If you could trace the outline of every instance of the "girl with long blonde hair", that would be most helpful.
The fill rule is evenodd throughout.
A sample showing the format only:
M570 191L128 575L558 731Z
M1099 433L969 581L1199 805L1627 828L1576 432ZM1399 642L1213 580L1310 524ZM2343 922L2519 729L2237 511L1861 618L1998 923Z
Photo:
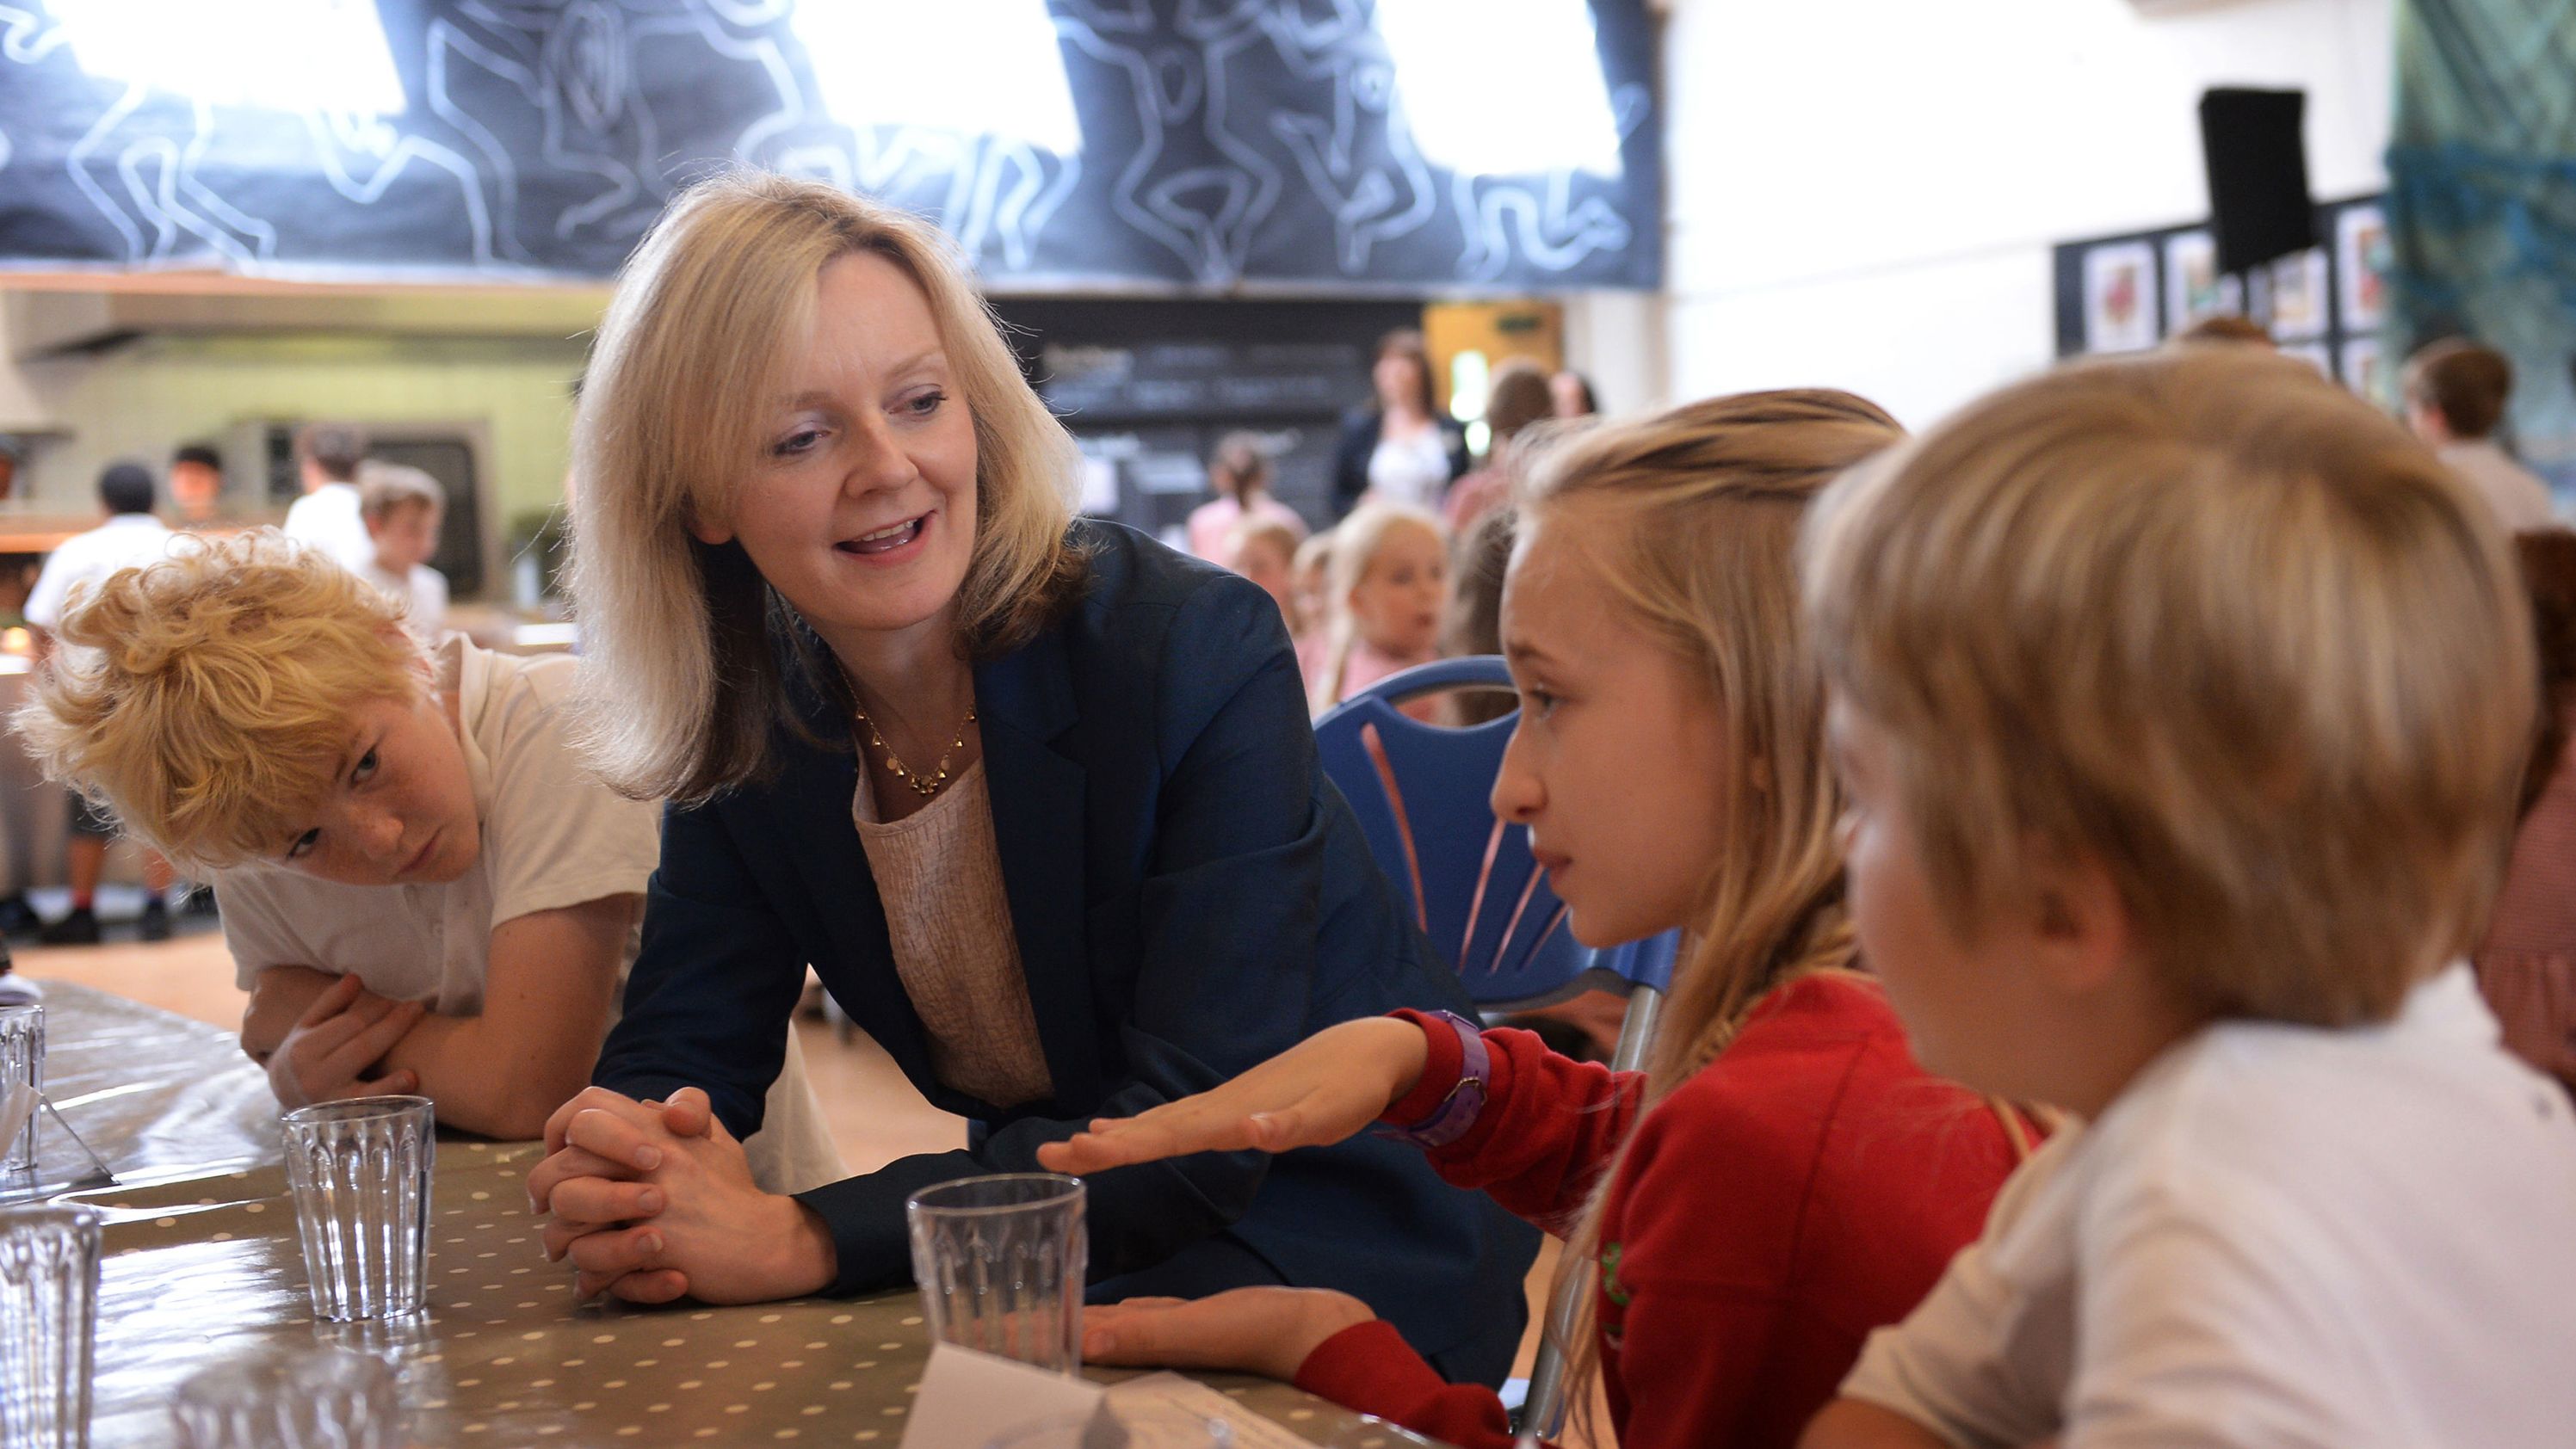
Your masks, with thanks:
M1566 1238L1565 1273L1597 1279L1569 1342L1577 1404L1599 1382L1623 1445L1790 1445L1873 1329L1902 1317L1977 1228L2030 1125L1921 1073L1881 990L1859 970L1834 833L1842 799L1824 754L1823 683L1800 626L1794 552L1802 515L1827 481L1900 437L1888 415L1848 393L1794 390L1723 398L1569 437L1536 463L1520 497L1522 530L1505 586L1502 635L1522 707L1493 795L1496 814L1524 825L1581 942L1596 948L1682 928L1691 941L1646 1072L1619 1074L1552 1055L1532 1035L1412 1012L1334 1027L1215 1091L1092 1131L1040 1156L1050 1167L1083 1172L1187 1151L1308 1147L1383 1123L1424 1147L1443 1176ZM1094 1361L1249 1368L1470 1449L1508 1444L1509 1422L1495 1394L1442 1381L1358 1305L1319 1293L1234 1293L1197 1302L1093 1310L1085 1350Z

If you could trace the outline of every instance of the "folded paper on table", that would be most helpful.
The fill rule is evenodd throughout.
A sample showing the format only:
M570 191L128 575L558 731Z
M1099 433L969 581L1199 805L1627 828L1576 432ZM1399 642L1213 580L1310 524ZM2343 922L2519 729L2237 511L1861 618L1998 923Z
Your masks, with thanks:
M1082 1449L1159 1449L1224 1444L1236 1449L1313 1449L1308 1442L1274 1422L1246 1411L1213 1389L1176 1373L1151 1374L1108 1387L945 1343L933 1345L900 1449L980 1449L1045 1421L1068 1426L1067 1444L1078 1442ZM1070 1426L1087 1422L1076 1440Z

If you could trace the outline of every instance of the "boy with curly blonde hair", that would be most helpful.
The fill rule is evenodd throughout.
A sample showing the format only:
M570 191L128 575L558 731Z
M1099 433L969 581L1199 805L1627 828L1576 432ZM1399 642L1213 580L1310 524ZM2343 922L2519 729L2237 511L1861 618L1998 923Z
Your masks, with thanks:
M400 627L401 607L315 548L266 530L183 542L167 560L110 575L60 623L63 644L14 722L47 772L113 809L134 834L213 875L228 942L249 1000L241 1038L285 1106L381 1092L418 1091L435 1099L441 1123L501 1138L528 1138L587 1081L635 940L643 890L658 856L657 807L618 796L586 771L566 741L560 708L579 666L571 656L521 658L489 652L458 636L429 647ZM792 1051L763 1138L774 1169L801 1184L840 1176Z
M2287 361L2238 348L2071 369L2005 390L1837 485L1809 525L1806 593L1832 693L1832 735L1852 804L1845 825L1851 901L1863 958L1884 982L1924 1066L1987 1093L2062 1106L2091 1125L2055 1139L2003 1189L1985 1230L1903 1325L1880 1331L1803 1442L1811 1449L1946 1445L2564 1446L2576 1412L2563 1352L2576 1283L2576 1131L2563 1095L2504 1053L2466 965L2495 893L2534 716L2532 643L2505 537L2489 511L2387 418Z

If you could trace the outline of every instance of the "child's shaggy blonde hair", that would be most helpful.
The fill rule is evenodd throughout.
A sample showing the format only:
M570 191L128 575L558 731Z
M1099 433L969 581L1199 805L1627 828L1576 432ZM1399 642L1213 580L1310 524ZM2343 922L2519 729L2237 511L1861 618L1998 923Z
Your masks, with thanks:
M266 529L190 540L165 560L120 571L78 597L57 631L62 643L12 721L45 772L113 810L128 831L179 861L219 868L280 851L337 780L352 744L352 714L370 701L411 699L428 686L423 654L401 629L396 606L327 556Z
M1807 531L1804 592L1821 656L1835 692L1892 739L1897 790L1919 833L1926 871L1960 935L2016 892L2025 862L2043 854L2095 861L2112 876L2176 1004L2201 1015L2338 1025L2387 1019L2424 972L2474 945L2497 884L2535 719L2531 634L2506 538L2485 508L2396 424L2291 359L2227 347L2070 368L1996 393L1910 447L1858 470L1829 493Z

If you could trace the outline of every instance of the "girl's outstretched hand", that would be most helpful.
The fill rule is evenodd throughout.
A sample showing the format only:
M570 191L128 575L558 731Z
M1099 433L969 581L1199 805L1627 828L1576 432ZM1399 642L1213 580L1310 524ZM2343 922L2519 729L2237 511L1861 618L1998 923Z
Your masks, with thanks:
M1215 1089L1159 1106L1135 1118L1094 1120L1087 1131L1038 1149L1039 1164L1054 1172L1077 1174L1202 1152L1254 1149L1272 1153L1339 1142L1360 1132L1414 1088L1422 1073L1427 1055L1424 1031L1406 1020L1376 1016L1337 1024Z

